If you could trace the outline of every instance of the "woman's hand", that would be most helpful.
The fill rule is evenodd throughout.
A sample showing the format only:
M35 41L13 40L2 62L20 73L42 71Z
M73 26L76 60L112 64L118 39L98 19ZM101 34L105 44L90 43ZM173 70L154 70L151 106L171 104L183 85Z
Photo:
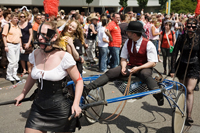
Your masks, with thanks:
M5 48L5 52L8 52L9 49L7 45Z
M21 94L17 97L15 98L16 102L15 106L20 106L21 104L22 103L19 104L20 101L25 98L25 95L23 93Z
M80 114L82 110L81 109L79 106L80 105L73 104L71 110L72 108L72 115L75 111L76 113L75 117L78 117Z
M24 50L22 46L20 47L20 51Z
M30 44L29 43L25 44L25 47L23 48L28 49Z
M160 54L161 52L161 48L159 46L158 51Z
M81 58L81 63L84 63L84 58Z
M70 47L74 46L73 43L73 39L71 37L67 37L66 40L66 41Z

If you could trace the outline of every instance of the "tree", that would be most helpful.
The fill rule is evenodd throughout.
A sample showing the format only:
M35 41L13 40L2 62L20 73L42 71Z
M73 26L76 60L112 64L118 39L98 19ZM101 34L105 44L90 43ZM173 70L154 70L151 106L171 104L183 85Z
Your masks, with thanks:
M89 12L89 4L93 2L93 0L86 0L86 2L88 5L88 14Z
M92 0L86 0L86 2L88 5L94 1Z
M159 4L160 4L162 9L164 9L166 6L166 2L169 0L159 0Z
M120 0L119 4L125 9L128 5L127 2L129 0Z
M123 7L123 11L122 9L123 12L128 5L127 2L129 0L120 0L119 4Z
M195 13L194 12L196 8L197 2L195 1L196 2L189 0L173 0L171 4L171 10L172 12L181 13L189 13L187 12L191 13Z
M145 8L148 2L148 0L137 0L139 7L143 8L141 9Z

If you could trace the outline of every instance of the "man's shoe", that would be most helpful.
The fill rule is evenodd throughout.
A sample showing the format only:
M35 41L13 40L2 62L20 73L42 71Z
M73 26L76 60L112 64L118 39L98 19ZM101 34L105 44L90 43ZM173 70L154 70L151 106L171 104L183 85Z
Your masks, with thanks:
M7 76L6 79L10 81L15 81L15 79L13 77L9 76Z
M13 78L18 81L21 79L16 75L13 75Z
M158 106L163 106L164 105L164 101L163 94L161 93L157 93L159 94L153 94L153 96L157 101ZM161 95L162 95L162 96L161 97Z

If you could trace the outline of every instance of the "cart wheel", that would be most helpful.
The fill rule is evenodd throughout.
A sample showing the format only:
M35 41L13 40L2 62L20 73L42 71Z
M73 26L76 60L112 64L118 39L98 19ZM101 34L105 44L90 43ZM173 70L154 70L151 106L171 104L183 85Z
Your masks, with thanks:
M182 133L185 123L186 115L186 99L185 92L183 91L179 93L176 99L176 102L178 106L175 106L172 117L172 127L173 133ZM178 108L179 107L181 109L181 111ZM182 111L184 114L181 113L181 112Z
M104 106L105 105L101 105L97 106L88 108L84 113L84 116L86 120L89 124L92 124L96 122L101 116L103 112ZM85 104L99 101L104 100L105 100L105 96L103 88L104 87L100 87L94 90L91 90L88 96L86 97Z

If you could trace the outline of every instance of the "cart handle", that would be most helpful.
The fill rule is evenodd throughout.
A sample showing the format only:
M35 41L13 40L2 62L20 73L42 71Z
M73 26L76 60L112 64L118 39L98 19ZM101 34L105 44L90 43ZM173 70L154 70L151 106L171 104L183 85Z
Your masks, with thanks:
M83 110L85 110L91 107L102 105L107 105L107 101L102 100L100 101L99 101L87 104L82 105L81 108ZM73 117L74 119L74 117L76 114L76 112L75 112L68 118L69 122Z

